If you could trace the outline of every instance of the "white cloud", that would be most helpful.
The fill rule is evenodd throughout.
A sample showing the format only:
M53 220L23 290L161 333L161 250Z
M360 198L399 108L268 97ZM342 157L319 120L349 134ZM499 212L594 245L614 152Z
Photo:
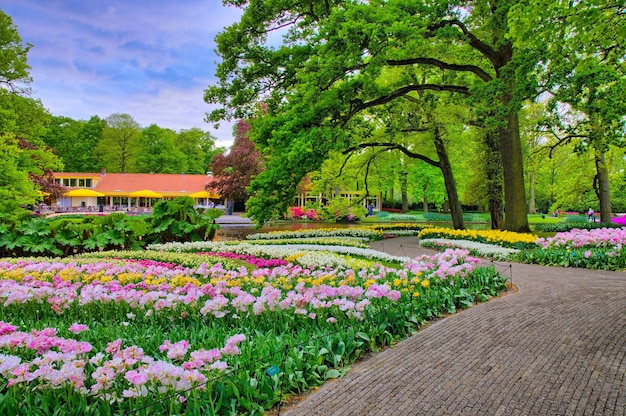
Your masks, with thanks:
M177 130L198 127L215 135L221 145L230 145L232 141L232 123L223 123L218 131L204 121L204 115L212 109L203 99L203 91L213 80L215 70L214 37L219 31L239 18L240 10L224 7L218 0L187 0L183 2L172 0L115 0L103 2L54 0L43 2L39 0L4 0L2 10L12 17L24 41L34 44L29 56L34 93L53 114L85 119L97 115L104 118L113 113L128 113L142 126L153 124Z

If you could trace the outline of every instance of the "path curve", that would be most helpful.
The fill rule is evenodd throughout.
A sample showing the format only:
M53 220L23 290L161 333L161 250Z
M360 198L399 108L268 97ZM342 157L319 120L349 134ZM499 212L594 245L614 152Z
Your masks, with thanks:
M498 269L510 274L520 291L473 307L432 324L406 340L357 364L342 378L328 382L290 407L279 412L284 416L306 415L507 415L626 415L626 273L508 263L496 263ZM396 255L414 256L434 252L417 246L415 236L374 242L372 248Z

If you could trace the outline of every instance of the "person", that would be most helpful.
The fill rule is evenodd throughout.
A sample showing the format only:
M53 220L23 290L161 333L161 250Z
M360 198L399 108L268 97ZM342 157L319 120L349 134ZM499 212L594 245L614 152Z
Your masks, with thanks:
M232 215L233 213L233 205L231 200L228 200L227 203L227 209L228 215Z
M367 207L367 215L365 216L372 216L373 214L373 207L372 203L369 203Z
M592 208L589 208L588 213L588 217L589 221L591 221L595 222L595 218L594 211Z

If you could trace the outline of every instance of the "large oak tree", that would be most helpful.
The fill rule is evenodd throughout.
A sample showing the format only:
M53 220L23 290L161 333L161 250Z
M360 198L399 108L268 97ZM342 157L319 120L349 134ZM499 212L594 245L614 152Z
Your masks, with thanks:
M244 1L225 1L245 9L241 19L217 37L219 55L223 58L217 73L221 83L206 90L206 102L223 104L208 117L213 120L247 115L256 110L260 99L267 104L266 112L253 125L253 138L268 155L266 171L253 182L252 189L257 193L249 205L251 213L257 220L265 220L283 210L292 199L297 184L307 172L318 168L331 149L339 150L354 145L357 139L349 132L355 124L363 121L368 110L408 95L427 90L470 95L494 118L488 121L497 132L502 158L506 214L503 229L528 232L523 175L523 163L518 124L518 111L529 87L523 76L534 63L516 50L508 39L508 11L514 2L510 0L434 2L392 0L352 1L308 0ZM377 82L384 70L391 67L405 67L407 75L394 84ZM432 82L418 82L409 75L410 68L438 69L440 75ZM276 34L284 35L281 44L275 46Z

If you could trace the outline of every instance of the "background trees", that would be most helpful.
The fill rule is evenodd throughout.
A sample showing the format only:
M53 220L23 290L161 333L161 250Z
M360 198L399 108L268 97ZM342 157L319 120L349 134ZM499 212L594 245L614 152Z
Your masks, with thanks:
M576 2L533 0L527 3L517 5L512 12L512 35L518 47L527 49L539 57L541 64L533 68L541 84L542 89L548 92L548 108L551 114L542 123L545 134L550 136L552 147L572 143L577 153L588 152L593 155L596 171L592 184L599 202L602 222L611 219L611 202L608 164L606 154L611 146L624 147L626 104L626 46L623 41L626 34L626 8L622 2L611 0L600 0L585 2Z
M177 132L153 124L142 129L128 114L113 114L105 120L93 115L89 120L74 120L68 117L58 116L52 118L43 135L43 140L63 161L65 171L82 172L99 172L103 167L112 172L145 173L180 173L205 174L214 155L220 150L215 147L215 139L208 133L198 128L194 128Z
M106 126L103 132L103 136L96 149L97 154L108 171L113 172L133 172L136 161L135 159L139 151L139 139L141 132L140 126L130 115L115 113L106 118Z
M187 172L188 167L185 155L177 148L176 143L178 136L174 130L158 127L155 123L142 130L139 136L137 147L135 164L137 172L172 173L176 173Z

